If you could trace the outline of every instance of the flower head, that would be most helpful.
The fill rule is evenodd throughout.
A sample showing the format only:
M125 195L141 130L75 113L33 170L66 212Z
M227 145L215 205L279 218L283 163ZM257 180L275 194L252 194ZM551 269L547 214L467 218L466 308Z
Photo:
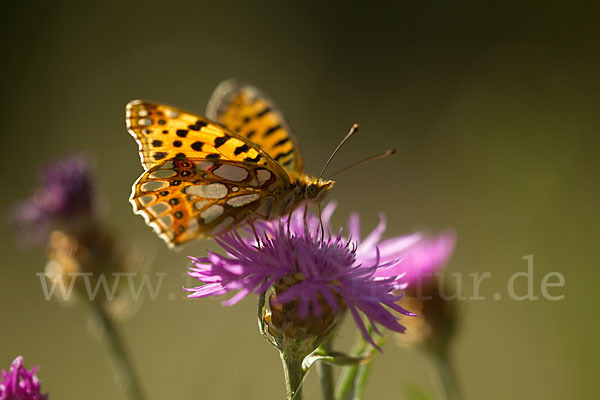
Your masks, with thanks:
M344 238L341 228L336 235L330 233L329 221L336 204L331 203L323 210L322 218L325 235L321 235L318 218L309 213L304 217L302 210L294 211L288 224L285 218L277 221L254 223L258 238L241 235L235 231L222 233L216 240L228 255L209 252L208 257L192 258L194 265L190 270L189 275L202 281L204 285L185 290L191 291L190 297L203 297L237 291L224 305L235 304L252 292L259 294L274 286L274 293L269 300L274 317L281 312L294 315L288 321L294 323L315 317L322 321L330 320L331 311L336 315L348 309L366 339L375 344L369 334L362 316L369 322L375 332L380 334L377 324L400 333L406 328L398 322L398 314L414 315L397 304L401 297L396 290L406 286L401 265L406 251L421 239L417 234L380 241L386 227L383 217L377 228L364 240L360 240L358 215L352 215L349 225L350 238ZM269 329L272 334L292 328L284 323Z
M94 210L94 193L89 163L85 156L75 155L50 163L44 167L41 177L41 184L31 197L17 206L13 216L14 224L31 239L40 241L45 238L52 223L63 222L72 222L74 217L90 217Z
M375 276L389 276L403 274L400 288L413 287L419 283L433 277L435 273L443 268L453 252L456 239L454 232L445 232L436 237L431 237L418 232L409 235L382 240L386 225L384 216L380 215L380 223L364 241L360 241L360 227L358 214L353 214L350 219L349 226L351 234L359 244L357 257L363 262L373 262L378 254L381 263L396 259L401 256L401 262L394 263L385 268L380 268L375 272Z
M37 366L28 371L23 365L23 358L19 355L13 362L9 371L2 370L2 378L0 382L0 400L47 400L49 396L40 394L40 384L36 374L38 368Z

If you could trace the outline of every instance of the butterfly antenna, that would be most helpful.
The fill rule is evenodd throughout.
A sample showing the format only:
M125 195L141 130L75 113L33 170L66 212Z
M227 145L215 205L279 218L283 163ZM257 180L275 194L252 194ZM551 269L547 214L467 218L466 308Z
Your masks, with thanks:
M357 132L358 132L359 127L355 122L348 133L342 140L338 145L329 158L325 164L318 178L318 180L320 180L329 164L343 145Z
M334 176L347 170L367 162L387 157L392 155L396 153L396 149L388 149L386 152L374 155L360 161L354 163L341 169L330 175L330 178L334 177Z

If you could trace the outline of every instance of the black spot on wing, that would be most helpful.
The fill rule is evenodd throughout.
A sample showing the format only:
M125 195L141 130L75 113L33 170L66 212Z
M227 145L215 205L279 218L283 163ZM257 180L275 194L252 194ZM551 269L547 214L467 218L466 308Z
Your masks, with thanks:
M249 150L249 146L245 144L244 144L241 146L237 147L234 151L234 155L238 155Z
M152 146L155 147L161 147L163 144L164 143L160 140L153 140L152 142Z
M283 158L293 153L293 149L291 149L291 150L285 153L281 153L274 157L275 160L278 161Z
M203 143L199 141L195 141L191 146L192 149L196 151L202 151L202 150L204 143Z
M247 132L246 136L249 140L250 139L256 134L256 131L255 130L251 130Z
M281 125L277 125L272 127L268 129L267 129L263 135L265 137L267 137L271 135L281 128Z
M259 154L254 158L247 157L243 160L246 162L257 163L261 158L260 154Z
M215 153L211 153L206 155L206 159L210 159L215 160L220 158L220 155Z
M271 108L270 107L266 107L265 109L256 114L257 119L258 118L262 117L267 114L271 112Z
M176 132L177 136L184 138L186 137L189 131L184 129L178 129Z
M167 155L167 153L165 152L155 152L153 156L155 160L159 160L164 159Z
M231 137L228 135L224 135L223 137L219 137L214 140L214 147L217 148L218 148L227 142Z
M208 125L206 122L199 120L194 124L192 125L188 125L188 128L191 130L198 131L203 127L207 126Z
M273 145L274 148L277 147L281 146L288 142L289 142L290 138L288 137L285 138L280 140Z

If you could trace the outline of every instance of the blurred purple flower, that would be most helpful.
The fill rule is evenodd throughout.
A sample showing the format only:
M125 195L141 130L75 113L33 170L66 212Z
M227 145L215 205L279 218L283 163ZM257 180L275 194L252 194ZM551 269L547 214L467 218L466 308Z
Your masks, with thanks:
M47 234L49 227L53 222L68 221L73 222L72 217L88 217L92 215L94 210L94 193L88 158L80 155L74 155L48 164L43 168L41 176L41 184L30 198L24 201L16 207L13 216L13 223L19 231L29 239L36 241L43 240Z
M2 370L2 378L0 382L0 400L47 400L49 396L40 394L40 384L36 374L39 367L36 366L29 371L23 366L23 360L22 356L18 356L13 362L9 371Z
M404 276L407 271L402 268L403 258L411 260L410 249L438 251L437 247L417 246L423 240L418 234L393 238L380 242L386 226L382 215L380 224L364 239L360 241L359 218L357 214L352 215L349 223L350 239L343 238L341 228L336 236L330 233L329 220L336 207L335 203L329 203L321 214L326 236L321 238L318 218L309 213L304 221L303 210L297 210L293 213L289 227L285 219L269 222L256 222L255 227L260 240L258 244L253 236L243 236L234 231L222 233L216 240L228 254L224 256L210 251L207 257L191 258L195 266L190 269L189 275L202 281L204 285L187 289L192 293L188 297L204 297L238 291L223 305L233 305L252 292L259 294L274 285L289 284L289 288L277 295L277 301L282 304L298 300L300 318L306 318L310 313L317 317L323 314L321 299L338 314L347 306L365 338L374 344L361 317L361 312L379 335L376 323L396 332L404 332L405 328L392 311L407 315L415 315L397 305L402 296L396 291L407 286ZM431 255L427 261L445 261L447 254ZM410 265L422 265L423 257L419 257Z
M448 231L436 237L429 237L421 233L415 233L381 241L386 227L385 215L381 214L379 224L363 242L360 238L360 223L358 214L352 213L349 222L349 230L352 237L358 244L357 257L360 263L367 264L374 262L379 255L379 260L383 263L403 257L401 262L390 265L384 268L380 268L375 271L374 276L379 277L384 277L403 274L402 278L397 288L402 289L434 276L436 272L444 267L452 254L456 240L455 233Z

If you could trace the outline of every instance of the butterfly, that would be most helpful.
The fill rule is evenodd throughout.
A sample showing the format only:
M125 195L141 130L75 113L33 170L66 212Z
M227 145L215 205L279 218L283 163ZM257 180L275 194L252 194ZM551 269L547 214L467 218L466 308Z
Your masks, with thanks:
M126 124L129 132L139 145L139 154L144 171L133 185L130 200L135 213L140 215L171 248L197 238L210 238L226 230L241 226L250 218L272 219L284 216L306 202L320 202L333 185L334 181L306 176L303 170L303 162L297 140L282 113L268 97L252 86L229 79L218 86L209 101L205 118L168 105L140 100L131 101L126 107Z

